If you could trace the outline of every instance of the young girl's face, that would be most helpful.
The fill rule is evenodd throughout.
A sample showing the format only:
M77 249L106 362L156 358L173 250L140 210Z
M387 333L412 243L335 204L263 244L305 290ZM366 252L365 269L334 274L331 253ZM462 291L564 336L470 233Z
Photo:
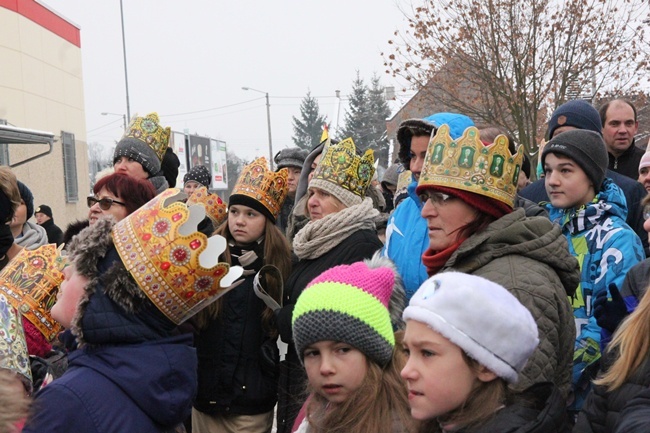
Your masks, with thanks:
M319 394L330 402L335 403L342 403L361 387L367 372L367 362L366 357L363 353L346 343L331 341L321 341L308 346L304 351L304 364L311 387Z
M440 334L421 322L410 320L407 321L403 344L408 360L401 372L401 377L407 381L409 402L413 418L420 420L432 419L446 414L460 407L467 399L471 392L479 383L477 373L471 369L463 357L461 349Z
M88 279L77 273L74 266L67 266L63 271L64 279L59 289L56 302L51 310L51 314L54 319L66 328L70 328L71 322L77 309L80 300L88 283Z
M252 243L261 237L265 231L266 217L255 209L242 205L230 205L228 212L228 227L231 234L234 239L236 244L241 245Z
M551 203L555 208L564 209L568 209L584 205L592 201L595 196L594 188L591 181L581 167L573 160L564 156L550 153L545 157L544 167L545 175L545 187Z

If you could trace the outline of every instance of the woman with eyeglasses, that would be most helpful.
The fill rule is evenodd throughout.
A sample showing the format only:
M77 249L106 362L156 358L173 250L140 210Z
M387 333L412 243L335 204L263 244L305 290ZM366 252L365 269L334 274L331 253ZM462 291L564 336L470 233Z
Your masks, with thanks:
M580 281L578 261L569 254L567 241L559 227L544 217L526 217L524 209L514 207L517 183L522 159L519 153L513 155L508 148L508 140L504 135L497 136L492 144L483 144L478 130L473 127L467 128L460 139L451 139L448 125L442 125L430 142L416 191L424 205L420 214L427 220L429 248L421 257L430 276L447 271L458 271L486 278L508 289L532 314L538 326L540 343L519 376L514 391L521 392L541 383L552 383L560 389L562 397L567 397L571 383L571 372L575 335L574 319L568 296L573 294ZM435 153L442 156L436 159L430 157ZM545 404L535 396L534 401ZM544 390L539 396L549 395Z
M64 234L64 243L68 243L76 234L89 225L95 224L100 219L111 214L118 222L152 199L157 193L150 182L132 177L122 173L113 173L98 180L93 188L93 195L86 198L89 209L88 220L72 222L67 228Z

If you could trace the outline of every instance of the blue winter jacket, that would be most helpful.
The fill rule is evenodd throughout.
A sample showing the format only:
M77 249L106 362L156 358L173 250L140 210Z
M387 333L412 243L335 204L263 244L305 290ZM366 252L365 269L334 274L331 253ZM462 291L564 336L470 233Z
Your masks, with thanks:
M386 232L386 241L382 251L382 255L389 257L395 264L404 284L407 302L428 277L427 271L421 259L422 255L429 247L427 220L421 216L421 202L415 192L418 183L414 181L408 186L408 197L399 204L388 220Z
M553 207L549 202L546 206L551 220L561 226L563 233L567 238L570 252L579 261L581 272L581 282L574 295L570 300L573 307L577 333L575 345L572 381L576 399L571 409L579 410L591 386L590 382L598 367L602 349L611 336L599 327L593 314L593 301L600 292L608 290L609 285L613 283L620 288L629 269L644 259L644 252L640 239L625 222L627 210L622 190L610 179L606 178L598 194L591 203L576 209L560 209ZM630 307L635 306L635 301L627 298L626 302Z

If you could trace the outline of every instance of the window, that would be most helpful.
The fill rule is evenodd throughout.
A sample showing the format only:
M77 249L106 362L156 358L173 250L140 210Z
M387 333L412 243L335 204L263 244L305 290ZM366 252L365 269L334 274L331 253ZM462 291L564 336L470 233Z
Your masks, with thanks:
M64 174L65 186L66 202L70 203L78 201L78 188L76 162L76 151L74 134L62 131L61 135L62 141Z

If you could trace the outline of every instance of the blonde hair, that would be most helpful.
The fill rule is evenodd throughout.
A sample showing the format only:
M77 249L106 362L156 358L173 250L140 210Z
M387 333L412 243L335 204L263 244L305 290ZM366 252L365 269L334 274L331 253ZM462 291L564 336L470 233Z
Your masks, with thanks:
M393 433L397 426L401 432L415 432L416 423L411 416L406 385L399 374L404 364L403 356L400 351L394 349L391 361L383 368L366 357L367 373L360 387L344 402L335 405L329 404L328 400L317 393L308 385L311 397L307 407L307 415L310 425L311 431L317 433L345 433L349 432L362 433ZM401 347L401 331L394 335L399 342L395 347Z
M283 283L288 277L291 271L291 248L286 238L270 219L265 217L264 246L264 250L263 265L272 265L278 268L282 277L283 281L279 281L275 276L268 274L265 276L264 287L268 294L279 303L282 298L283 290ZM197 314L197 324L200 329L204 329L210 321L218 317L222 302L222 298L219 298L209 306ZM277 336L277 331L273 325L274 319L273 311L267 307L262 314L262 321L265 329L271 337ZM226 219L213 233L224 237L229 243L234 241L228 227L228 220ZM229 245L228 244L220 260L232 264Z
M494 417L497 411L511 396L504 379L499 377L488 382L482 382L475 388L471 392L467 399L462 406L443 416L421 422L419 430L420 433L427 433L431 432L438 433L442 432L441 423L447 425L452 425L459 430L470 431L482 425L493 417ZM482 367L479 362L471 358L462 350L463 361L472 369L477 372Z
M323 190L320 188L313 187L308 189L307 194L307 199L304 203L304 215L311 219L309 208L309 199L311 196L308 191L313 188L323 191L329 195L333 201L335 208L339 211L342 209L346 208L346 205L335 196L327 191Z
M21 379L14 372L0 367L0 432L18 432L17 423L27 418L30 402L30 400L24 389Z
M619 327L608 347L608 353L618 351L618 356L610 368L600 377L595 380L594 384L606 387L608 392L614 391L624 384L639 368L646 360L650 352L650 297L646 293L641 299L639 304L633 313L625 319Z

